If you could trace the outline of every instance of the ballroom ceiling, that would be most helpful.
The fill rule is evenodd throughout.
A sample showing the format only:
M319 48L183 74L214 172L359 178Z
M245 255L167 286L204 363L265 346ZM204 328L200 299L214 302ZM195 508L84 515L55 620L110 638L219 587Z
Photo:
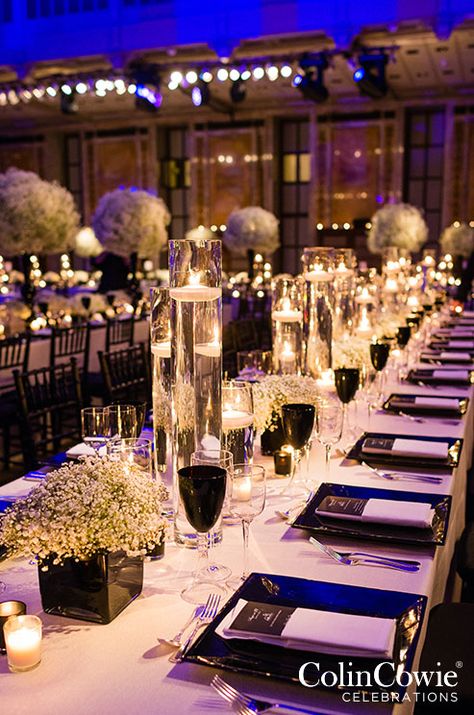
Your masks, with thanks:
M239 44L227 67L274 63L278 66L288 62L296 72L299 57L304 52L329 51L329 66L324 75L325 84L329 92L328 106L344 102L362 103L367 99L361 98L352 78L360 48L385 47L389 58L386 70L389 91L385 100L425 100L443 98L468 99L474 96L474 19L459 25L447 39L439 39L431 29L420 23L403 23L394 30L384 26L366 28L360 33L347 53L336 53L332 39L322 33L313 32L263 37L257 40L247 40ZM210 114L203 108L193 108L190 97L191 87L170 90L167 85L170 73L174 70L209 67L218 61L214 52L205 45L191 45L144 52L124 58L122 67L113 66L107 56L85 57L65 61L38 63L30 66L23 82L31 87L45 85L53 79L60 82L79 77L118 77L135 61L155 64L161 69L163 101L159 113L165 119L182 118L185 111L185 120ZM122 94L112 91L101 97L91 92L77 97L79 110L74 116L65 117L59 110L59 99L46 96L20 101L13 106L8 102L0 107L0 125L4 133L14 124L18 128L91 121L99 121L103 117L120 119L143 114L135 110L134 97L126 92ZM218 113L240 115L263 108L271 110L307 102L292 84L292 77L284 78L280 76L273 82L267 76L257 81L251 79L245 82L246 99L238 104L232 104L229 94L231 82L214 80L209 86ZM5 90L18 87L19 80L12 68L0 66L0 83Z

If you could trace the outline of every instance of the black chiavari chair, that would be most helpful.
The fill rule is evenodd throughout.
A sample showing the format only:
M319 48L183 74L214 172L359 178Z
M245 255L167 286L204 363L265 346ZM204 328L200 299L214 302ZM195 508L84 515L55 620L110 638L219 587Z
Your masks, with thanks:
M2 432L2 455L1 459L8 470L11 459L11 442L12 428L17 422L17 405L13 369L27 370L30 341L29 334L25 334L0 341L0 428Z
M151 387L150 364L148 347L144 342L124 349L108 352L98 351L99 358L104 386L104 401L109 403L119 400L124 400L128 398L134 401L140 400L150 405L151 401Z

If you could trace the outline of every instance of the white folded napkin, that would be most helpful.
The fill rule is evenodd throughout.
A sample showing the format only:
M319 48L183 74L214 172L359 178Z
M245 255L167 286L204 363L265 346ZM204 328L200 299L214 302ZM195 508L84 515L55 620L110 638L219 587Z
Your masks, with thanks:
M458 340L449 340L447 345L451 348L457 348L474 349L474 341Z
M415 406L424 409L439 408L449 410L459 410L459 400L455 398L436 397L432 397L417 396L415 399Z
M427 528L431 526L434 514L434 509L430 503L425 503L373 498L366 499L346 497L326 496L314 512L319 516L326 516L331 518L361 522L378 523L386 525L394 525L415 528Z
M441 369L439 370L434 370L431 377L435 380L447 380L457 382L469 382L469 370L445 370Z
M432 459L448 459L449 442L443 442L413 439L403 438L384 438L376 439L370 438L363 443L362 448L362 453L389 455L409 457L420 457ZM384 445L373 444L375 442L385 442L388 443Z
M471 362L472 359L470 353L466 352L456 352L452 351L452 352L441 351L439 358L444 361L461 362Z
M341 655L349 657L371 657L392 658L393 652L396 624L394 619L331 612L302 608L296 608L287 621L279 636L252 631L232 630L230 627L242 610L249 604L241 598L234 608L219 625L216 629L216 634L225 639L237 638L247 640L251 640L294 649L317 652L322 654ZM265 611L266 604L252 604L253 608L263 620L274 616L275 605Z
M82 442L75 445L66 451L67 458L76 458L80 456L95 456L96 452L91 446L83 442ZM106 452L106 447L102 446L99 450L99 456L105 456Z

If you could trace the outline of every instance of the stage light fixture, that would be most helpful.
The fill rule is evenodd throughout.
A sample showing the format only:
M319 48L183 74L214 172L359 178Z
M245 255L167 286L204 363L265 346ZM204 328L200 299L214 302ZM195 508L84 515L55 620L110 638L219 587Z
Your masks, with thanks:
M324 72L328 66L327 57L322 53L317 54L307 54L302 57L300 61L300 67L303 73L302 75L296 75L293 81L294 86L296 86L306 99L318 103L326 101L330 94L324 84ZM302 78L297 82L298 76Z
M162 95L157 86L152 86L137 84L135 95L135 107L141 110L151 112L156 112L160 107L162 103Z
M76 92L68 85L62 85L60 93L60 108L62 113L67 114L73 114L77 113L79 108L76 99ZM69 92L66 90L69 89Z
M233 103L239 103L245 100L246 96L246 89L243 80L239 79L232 83L230 90L230 96Z
M192 103L197 107L203 106L209 104L211 95L210 90L207 83L201 80L198 84L193 87L191 94Z
M360 55L359 60L360 67L354 71L353 78L361 94L376 99L382 98L387 94L388 88L385 73L385 68L388 61L387 55L383 52L371 53Z

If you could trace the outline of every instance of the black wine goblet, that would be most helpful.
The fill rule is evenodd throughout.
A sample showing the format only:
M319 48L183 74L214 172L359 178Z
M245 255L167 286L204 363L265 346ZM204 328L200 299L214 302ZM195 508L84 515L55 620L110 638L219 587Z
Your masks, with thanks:
M359 368L349 368L343 367L334 370L335 382L336 390L343 407L342 428L342 434L344 434L347 422L347 404L353 400L360 385L360 372Z
M82 305L87 313L89 313L90 308L91 304L91 297L89 296L83 296L82 295L81 300Z
M379 403L382 400L383 392L383 374L382 372L386 365L389 357L391 345L386 341L378 341L370 344L370 355L372 364L377 373L378 379L378 395L377 399Z
M396 338L398 346L402 349L406 347L409 341L411 334L411 327L409 324L404 326L399 326L397 330Z
M208 553L210 537L209 533L218 520L222 510L226 493L227 470L220 467L209 465L195 465L178 470L178 477L179 495L184 507L187 519L197 533L198 562L192 582L181 594L183 599L189 602L199 604L205 603L210 593L225 595L225 588L210 579L206 580L206 573L208 573Z
M293 486L296 470L300 463L303 451L307 448L310 441L314 426L315 418L315 409L314 405L303 403L291 403L282 406L282 424L286 443L293 447L294 451L293 467L289 483L282 492L285 492Z

